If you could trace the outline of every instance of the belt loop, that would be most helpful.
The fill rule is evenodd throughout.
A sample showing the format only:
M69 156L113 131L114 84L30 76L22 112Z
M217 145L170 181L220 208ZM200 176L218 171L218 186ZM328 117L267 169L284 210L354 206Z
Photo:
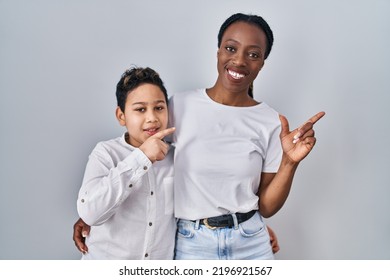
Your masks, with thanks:
M264 223L263 218L260 214L257 214L260 212L258 211L257 210L253 216L258 215L261 221L262 222Z
M235 213L232 213L231 215L233 219L234 225L234 229L237 230L238 228L238 222L237 217Z
M200 220L199 219L195 221L195 225L194 228L195 230L199 230L200 226Z

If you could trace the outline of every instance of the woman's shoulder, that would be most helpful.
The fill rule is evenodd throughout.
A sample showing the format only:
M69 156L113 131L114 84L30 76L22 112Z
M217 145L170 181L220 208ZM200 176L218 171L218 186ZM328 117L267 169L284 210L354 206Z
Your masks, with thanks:
M273 125L274 126L278 126L280 125L279 112L275 109L266 103L262 101L259 105L252 107L247 107L252 109L250 110L253 110L248 112L249 114L253 114L253 118L259 121L266 122Z
M173 94L171 98L175 99L175 100L179 99L183 99L188 98L194 96L200 96L205 92L205 88L197 88L199 89L194 89L182 91L177 92Z

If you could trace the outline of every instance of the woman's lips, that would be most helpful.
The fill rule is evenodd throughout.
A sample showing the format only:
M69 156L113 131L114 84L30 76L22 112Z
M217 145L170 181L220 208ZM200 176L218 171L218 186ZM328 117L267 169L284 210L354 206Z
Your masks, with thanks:
M231 77L236 80L238 80L242 79L247 75L240 73L239 73L235 71L228 69L227 71L230 77Z

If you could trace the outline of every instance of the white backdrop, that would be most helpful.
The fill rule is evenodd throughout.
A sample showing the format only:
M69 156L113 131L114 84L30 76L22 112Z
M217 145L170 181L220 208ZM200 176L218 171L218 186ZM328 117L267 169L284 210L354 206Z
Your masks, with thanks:
M390 259L389 130L390 85L389 81L390 49L390 1L382 0L281 1L248 0L244 1L213 0L181 1L81 0L58 1L40 0L0 0L0 153L0 259L77 259L81 257L72 242L72 227L77 217L76 200L88 156L96 142L121 135L122 129L115 120L115 86L122 72L132 64L153 67L161 74L170 93L186 89L212 86L216 77L217 33L222 22L233 13L240 12L259 14L267 20L274 31L275 46L255 84L255 98L268 103L287 117L294 128L318 111L323 110L328 113L316 126L318 141L314 151L299 167L291 194L283 209L267 221L278 234L281 249L276 259Z

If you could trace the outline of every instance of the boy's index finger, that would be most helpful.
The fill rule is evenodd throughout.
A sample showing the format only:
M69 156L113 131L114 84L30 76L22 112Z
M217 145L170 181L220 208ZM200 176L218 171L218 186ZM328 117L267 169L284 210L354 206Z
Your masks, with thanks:
M322 111L318 113L312 117L306 122L309 122L313 124L313 125L325 115L325 112Z
M165 136L172 134L175 130L175 127L170 127L172 128L163 129L165 130L160 131L153 136L162 140Z

